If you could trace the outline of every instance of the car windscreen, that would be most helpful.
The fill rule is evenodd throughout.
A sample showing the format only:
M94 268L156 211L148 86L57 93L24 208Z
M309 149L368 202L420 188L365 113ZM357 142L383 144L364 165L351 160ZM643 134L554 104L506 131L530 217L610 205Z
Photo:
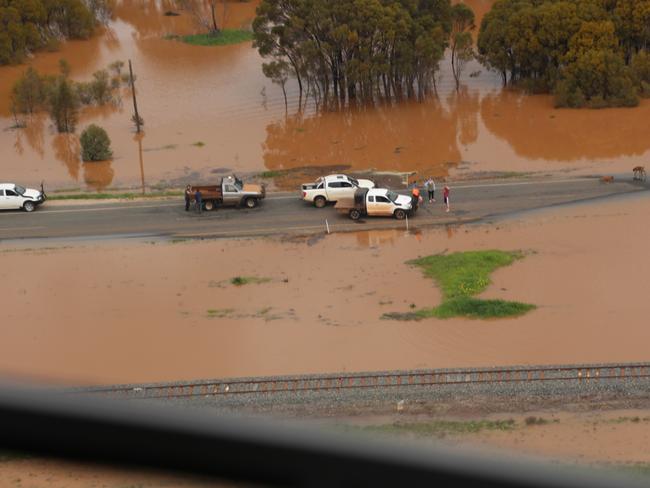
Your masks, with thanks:
M353 178L349 178L349 180L354 186L359 187L359 183L358 180L357 180Z
M15 188L14 188L17 193L22 196L25 192L26 190L25 188L18 185L15 185Z
M395 203L399 195L397 193L390 191L388 191L386 195L391 201L391 202Z

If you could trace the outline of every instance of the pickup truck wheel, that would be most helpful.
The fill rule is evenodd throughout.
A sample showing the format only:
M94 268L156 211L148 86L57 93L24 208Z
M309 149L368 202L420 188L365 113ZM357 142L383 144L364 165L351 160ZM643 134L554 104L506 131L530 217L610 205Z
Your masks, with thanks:
M213 201L206 201L204 204L204 206L205 210L210 211L216 208Z
M361 214L361 212L357 209L351 209L349 213L349 217L353 220L357 220L360 218Z
M256 207L257 203L257 200L254 198L250 198L250 197L245 200L245 206L248 208L252 208Z
M315 207L320 208L322 208L326 206L326 202L327 203L325 198L321 196L319 196L314 199L314 203Z
M394 217L398 220L403 220L406 216L406 212L402 209L396 209L394 213Z
M23 209L27 212L32 212L35 208L35 207L34 203L30 201L26 201L23 205Z

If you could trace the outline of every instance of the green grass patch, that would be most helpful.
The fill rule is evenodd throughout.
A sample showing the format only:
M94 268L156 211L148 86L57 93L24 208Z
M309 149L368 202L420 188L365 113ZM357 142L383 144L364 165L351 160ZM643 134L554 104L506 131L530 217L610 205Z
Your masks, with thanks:
M282 176L287 174L288 172L285 170L272 170L268 171L265 171L258 174L259 177L264 178L272 178Z
M207 314L208 318L223 318L231 315L234 311L234 309L228 308L224 309L209 309L207 310Z
M253 34L251 31L238 29L224 29L216 34L200 34L177 36L179 35L169 35L165 36L165 39L172 40L177 40L188 44L200 46L217 46L237 44L239 43L251 41L253 38Z
M144 193L106 193L108 192L94 193L89 192L85 193L65 194L48 195L48 200L96 200L119 199L128 199L130 200L138 198L178 197L183 196L183 191L164 191L166 192Z
M524 257L524 253L517 251L509 252L496 250L453 253L449 255L434 255L409 261L408 264L420 267L426 276L432 278L442 290L443 302L440 306L404 313L386 313L381 318L396 320L419 320L430 317L442 318L442 319L460 316L486 319L518 316L536 308L535 305L518 302L501 300L486 300L473 297L486 289L491 282L490 275L497 269L511 264L515 261Z
M448 435L455 435L472 434L487 430L498 431L510 431L516 428L516 424L513 419L492 421L493 420L468 421L453 421L439 420L428 422L420 422L414 423L398 422L390 424L365 426L358 428L365 432L393 435L397 435L410 434L425 437L440 437Z
M243 286L249 284L258 284L270 282L271 278L264 277L246 276L238 276L231 278L230 283L236 286Z

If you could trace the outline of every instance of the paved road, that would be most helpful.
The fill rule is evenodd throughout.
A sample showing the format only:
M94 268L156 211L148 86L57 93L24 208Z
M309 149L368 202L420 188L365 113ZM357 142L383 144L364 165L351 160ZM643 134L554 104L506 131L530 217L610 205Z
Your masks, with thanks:
M98 203L78 205L48 204L30 214L20 211L0 211L0 241L47 238L163 237L181 238L188 237L235 237L289 233L308 233L324 231L326 219L332 232L376 228L403 227L406 223L389 218L370 218L354 223L346 216L338 214L332 207L317 209L299 200L296 194L270 194L260 207L251 210L230 208L204 213L185 212L182 201L145 201L118 203ZM606 184L594 178L576 178L561 180L485 182L457 184L452 187L452 213L445 213L440 202L430 206L425 204L410 221L410 225L420 227L438 224L465 222L526 210L614 195L649 190L649 186L622 181Z

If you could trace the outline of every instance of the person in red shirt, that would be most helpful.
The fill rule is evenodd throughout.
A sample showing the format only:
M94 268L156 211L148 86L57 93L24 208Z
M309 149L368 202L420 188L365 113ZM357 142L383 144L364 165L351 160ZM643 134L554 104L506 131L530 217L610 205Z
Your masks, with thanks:
M446 212L449 212L450 210L449 195L450 197L450 189L446 184L443 189L443 197L444 203L446 206Z

